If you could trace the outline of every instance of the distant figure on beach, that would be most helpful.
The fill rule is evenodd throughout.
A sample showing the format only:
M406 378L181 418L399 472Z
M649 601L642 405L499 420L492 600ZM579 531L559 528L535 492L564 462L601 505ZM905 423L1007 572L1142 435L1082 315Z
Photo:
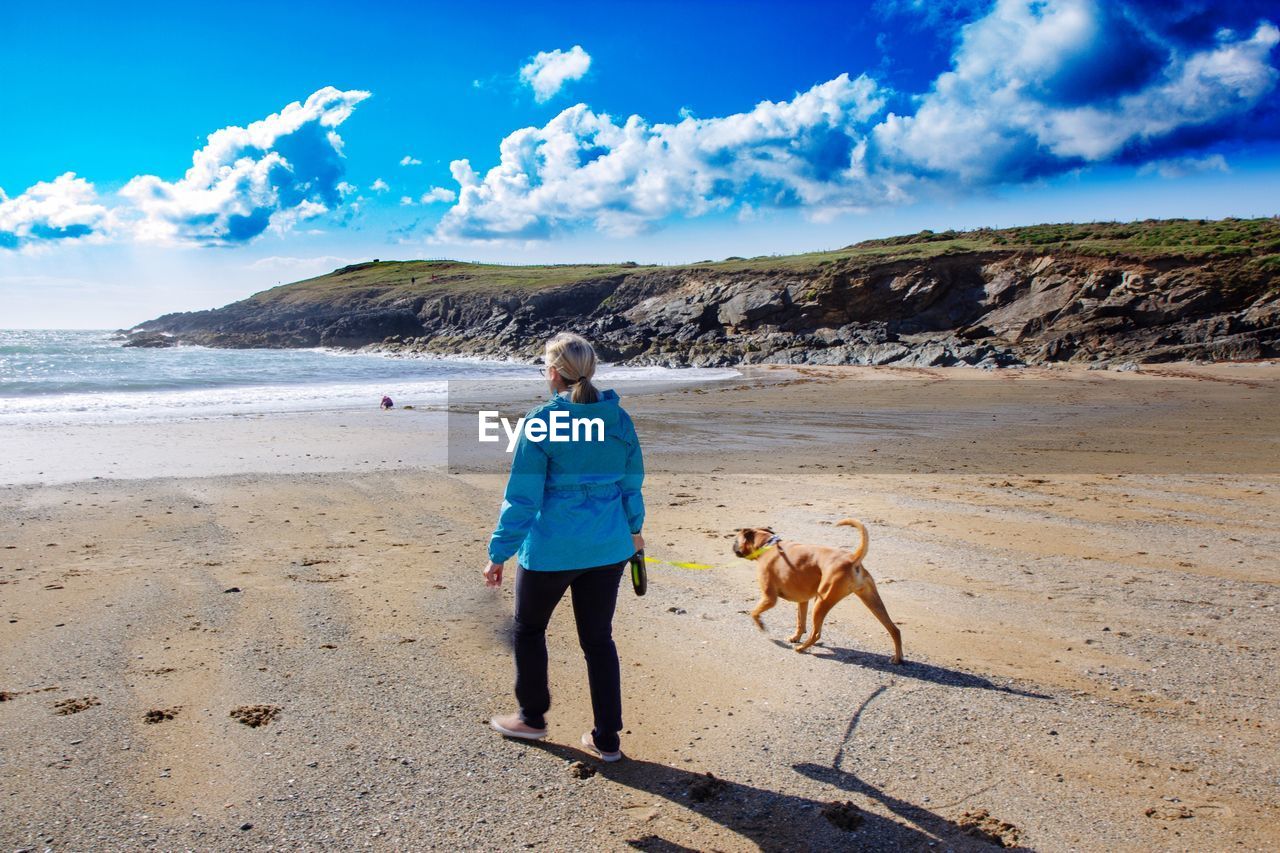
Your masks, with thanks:
M380 404L380 409L387 410L394 408L394 402L388 395L383 395Z
M591 343L576 334L559 333L546 344L544 373L553 396L529 412L526 419L550 422L553 412L567 413L570 418L601 418L604 423L604 441L530 441L527 429L518 440L496 530L492 534L484 577L489 588L501 586L505 561L516 555L514 638L516 713L492 718L491 727L509 738L540 739L547 735L546 714L550 706L546 631L554 610L566 591L571 592L578 637L585 657L594 717L594 730L581 736L582 747L609 763L621 759L619 732L623 729L619 662L611 631L620 581L627 561L644 547L641 531L646 513L642 496L643 464L639 438L615 391L598 391L591 382L598 361Z

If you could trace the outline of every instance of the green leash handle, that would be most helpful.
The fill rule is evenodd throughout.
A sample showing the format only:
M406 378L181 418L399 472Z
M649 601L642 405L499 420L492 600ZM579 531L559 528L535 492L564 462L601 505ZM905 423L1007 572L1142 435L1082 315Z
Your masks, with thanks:
M644 551L640 550L629 559L631 577L634 591L637 596L644 596L647 590L647 572L645 560Z

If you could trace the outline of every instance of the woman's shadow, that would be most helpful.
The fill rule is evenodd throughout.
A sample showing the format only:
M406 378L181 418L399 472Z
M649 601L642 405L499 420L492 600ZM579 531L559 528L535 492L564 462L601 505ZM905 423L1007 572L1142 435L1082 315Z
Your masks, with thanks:
M846 849L927 849L938 842L938 836L863 810L842 808L838 804L774 791L648 761L628 758L613 764L591 763L601 777L697 813L754 843L761 851L796 851ZM863 782L853 788L842 776L827 778L808 772L809 765L797 765L795 769L816 779L878 799L898 815L917 823L936 826L945 833L956 828L950 821L923 808L885 797ZM624 842L640 850L681 851L692 849L665 838L640 823ZM529 742L533 746L567 761L587 759L582 751L555 743ZM961 849L967 839L960 835Z

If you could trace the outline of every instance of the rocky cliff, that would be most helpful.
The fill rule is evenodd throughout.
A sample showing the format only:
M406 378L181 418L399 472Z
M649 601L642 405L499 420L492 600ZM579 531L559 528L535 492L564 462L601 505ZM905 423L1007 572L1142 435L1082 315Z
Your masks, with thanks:
M593 340L608 360L639 364L716 366L740 363L944 365L1250 359L1280 355L1280 222L1265 219L1034 227L999 231L915 235L863 243L836 252L667 267L617 266L489 267L448 262L376 262L351 266L319 278L277 288L216 310L168 315L135 327L134 336L166 334L181 342L224 347L367 347L394 352L535 358L547 336L561 329L575 329Z

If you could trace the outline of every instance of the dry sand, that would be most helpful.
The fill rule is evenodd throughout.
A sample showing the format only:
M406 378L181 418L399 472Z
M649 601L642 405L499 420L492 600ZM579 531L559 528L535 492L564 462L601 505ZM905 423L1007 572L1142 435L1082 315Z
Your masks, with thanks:
M1009 844L1044 850L1275 849L1280 843L1277 647L1280 643L1280 367L1167 367L1133 374L1056 370L998 372L868 370L755 369L739 380L633 399L629 405L649 449L647 549L652 557L714 565L704 572L654 565L647 598L621 593L616 633L624 670L626 762L600 766L574 747L591 717L567 600L552 626L552 738L538 746L502 741L484 727L489 715L511 709L507 629L512 593L485 590L479 574L503 479L492 473L450 474L440 468L440 416L418 411L74 428L7 436L0 519L0 843L11 849L517 848L682 850L989 849L983 828ZM756 598L753 568L728 553L733 528L768 523L789 539L842 543L851 533L831 523L852 513L871 527L869 567L903 633L908 664L891 666L888 636L853 599L835 608L815 654L795 655L784 641L794 618L789 604L768 613L765 636L744 615Z

